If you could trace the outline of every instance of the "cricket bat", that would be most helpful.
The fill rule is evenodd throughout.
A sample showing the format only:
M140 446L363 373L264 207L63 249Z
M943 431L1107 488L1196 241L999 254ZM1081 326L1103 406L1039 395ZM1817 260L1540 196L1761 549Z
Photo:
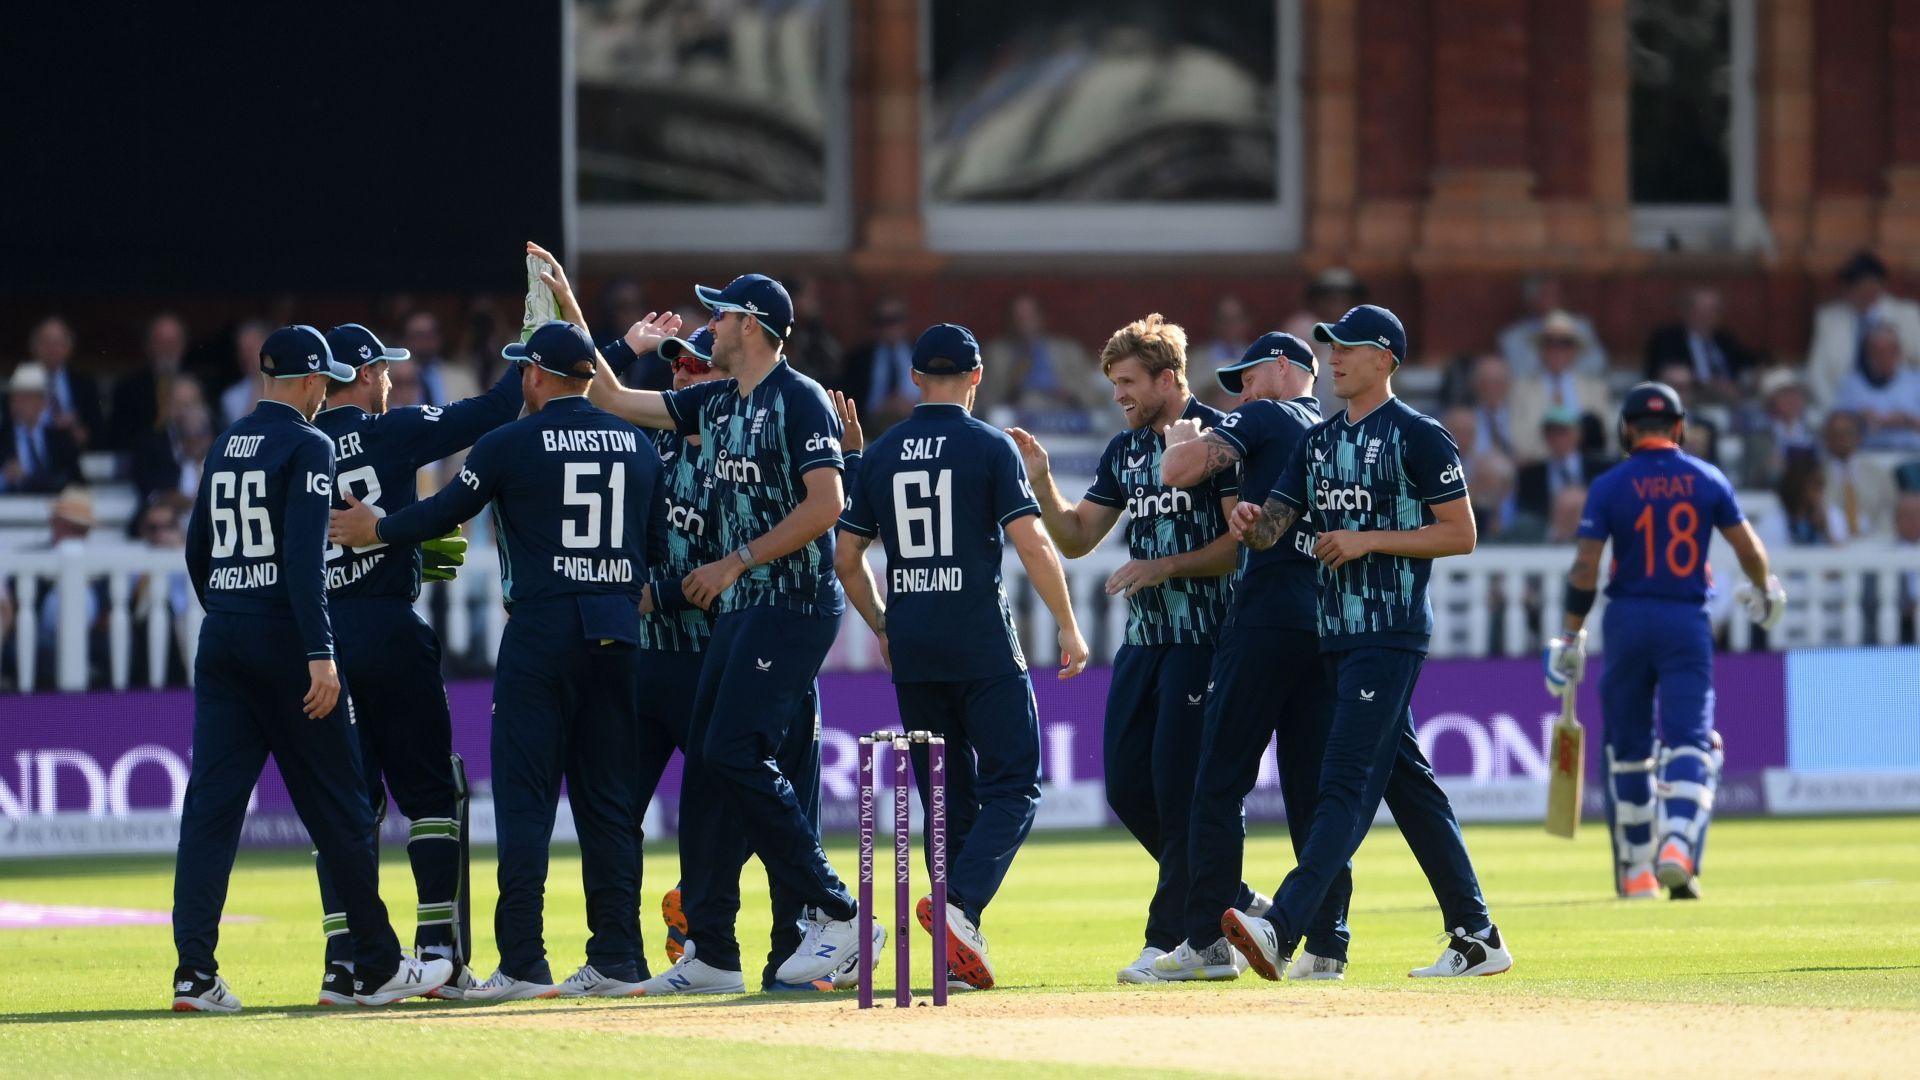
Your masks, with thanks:
M1584 772L1584 729L1577 719L1574 686L1569 686L1564 696L1561 716L1553 727L1549 759L1550 778L1544 827L1548 834L1573 839L1580 823Z

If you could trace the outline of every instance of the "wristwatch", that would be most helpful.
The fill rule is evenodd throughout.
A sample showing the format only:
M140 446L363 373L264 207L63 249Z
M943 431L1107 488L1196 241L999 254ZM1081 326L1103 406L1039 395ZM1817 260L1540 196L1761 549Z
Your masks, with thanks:
M751 553L750 545L742 545L735 553L748 571L755 568L757 564Z

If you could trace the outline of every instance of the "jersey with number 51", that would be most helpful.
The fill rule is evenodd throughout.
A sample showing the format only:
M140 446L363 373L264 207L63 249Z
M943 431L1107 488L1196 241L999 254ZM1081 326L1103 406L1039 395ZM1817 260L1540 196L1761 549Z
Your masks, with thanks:
M1611 540L1613 560L1606 591L1609 598L1634 597L1702 603L1713 593L1706 555L1712 530L1733 527L1745 520L1730 483L1716 467L1684 452L1675 444L1660 440L1644 443L1624 461L1599 476L1590 487L1577 535L1584 539Z
M457 478L433 496L384 519L380 537L391 543L416 543L446 533L492 503L505 603L592 594L623 594L638 599L650 561L664 556L665 504L660 494L661 462L650 440L630 424L591 405L583 396L553 398L538 412L495 430L477 440Z
M324 558L334 470L331 442L291 405L264 399L215 439L203 464L198 492L189 521L185 555L191 581L207 613L292 617L309 659L329 658L334 654L326 599Z

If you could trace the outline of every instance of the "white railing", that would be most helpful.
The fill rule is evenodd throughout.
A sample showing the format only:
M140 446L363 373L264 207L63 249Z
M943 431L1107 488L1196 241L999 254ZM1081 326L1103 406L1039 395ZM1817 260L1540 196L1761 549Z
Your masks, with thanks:
M11 627L0 626L20 690L40 686L40 654L53 649L52 684L62 690L86 689L92 663L103 663L106 678L115 689L128 687L137 650L145 650L145 684L159 687L165 678L171 644L189 675L202 612L191 598L177 617L166 597L172 577L185 572L180 553L129 545L91 545L69 551L0 552L0 589L10 590L15 610ZM1430 587L1436 626L1432 652L1437 657L1531 655L1561 622L1561 585L1572 556L1570 546L1485 547L1472 555L1436 563ZM1775 570L1791 594L1788 613L1767 644L1776 648L1892 644L1900 633L1900 575L1920 572L1920 547L1858 545L1839 549L1788 549L1772 552ZM505 625L494 549L476 546L456 580L426 588L416 608L438 628L447 654L491 663ZM1125 560L1124 551L1110 545L1065 565L1076 612L1097 658L1109 658L1125 636L1125 600L1105 595L1104 581ZM1019 561L1010 554L1005 565L1007 589L1030 658L1043 669L1057 656L1054 621L1026 584ZM877 651L859 619L846 618L828 667L841 670L870 670L878 665ZM1757 643L1750 625L1722 594L1711 607L1716 623L1727 627L1729 648L1746 651ZM1741 578L1734 555L1717 536L1708 556L1725 593ZM49 587L58 590L54 640L41 640L38 612ZM1598 611L1589 624L1595 650L1604 648Z

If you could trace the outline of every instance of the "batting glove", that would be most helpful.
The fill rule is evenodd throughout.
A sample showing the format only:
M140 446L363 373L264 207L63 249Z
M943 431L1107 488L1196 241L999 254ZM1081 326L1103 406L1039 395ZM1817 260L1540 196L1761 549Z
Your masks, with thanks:
M1764 592L1754 589L1750 583L1744 582L1736 588L1734 596L1736 601L1743 606L1750 620L1762 629L1772 631L1784 617L1787 601L1787 595L1783 585L1777 577L1769 575Z
M1571 693L1583 679L1586 660L1586 632L1584 628L1570 637L1555 637L1549 641L1544 657L1545 686L1549 694L1558 697Z
M458 570L464 563L468 542L457 529L444 536L423 542L420 546L422 561L422 577L424 581L435 582L451 580L457 576Z

